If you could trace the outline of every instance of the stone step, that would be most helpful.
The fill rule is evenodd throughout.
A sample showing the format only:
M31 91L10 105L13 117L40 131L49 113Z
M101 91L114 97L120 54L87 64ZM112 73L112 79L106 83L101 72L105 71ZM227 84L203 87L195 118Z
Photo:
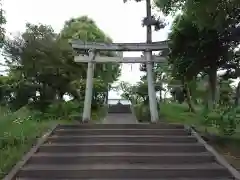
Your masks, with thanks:
M177 135L175 136L180 135L178 136L188 135L188 134L185 130L181 129L62 129L58 128L52 133L55 135L97 135L161 135L165 136L170 135L172 136Z
M27 165L20 171L18 175L19 177L36 178L66 178L64 179L79 178L87 179L94 178L104 179L114 178L112 179L119 178L130 179L135 178L139 179L164 178L180 178L178 177L187 178L229 178L232 176L223 167L217 164L213 163L209 163L205 164L177 165L154 165L146 164L142 165L120 164L105 164L83 165Z
M47 165L54 164L63 164L67 165L68 164L94 164L100 162L104 164L116 164L120 163L133 164L173 164L206 163L214 162L215 158L208 153L151 153L56 153L58 154L50 153L37 153L27 162L30 164L49 164Z
M144 178L144 180L234 180L231 178L155 178L147 179L149 178ZM17 178L17 180L59 180L59 178ZM106 179L109 180L139 180L139 178L135 179L135 178L128 179L130 178L121 178L123 179L115 178L113 179L111 178ZM86 179L78 178L71 178L71 180L86 180ZM92 179L88 179L89 180L107 180L105 179L91 178Z
M198 143L145 143L84 143L80 144L74 143L63 144L57 143L53 143L51 144L45 144L40 147L38 151L39 152L49 152L55 153L72 152L137 152L180 152L190 152L194 153L199 152L206 152L206 151L205 147Z
M82 142L95 143L100 142L98 143L105 142L145 142L152 143L150 142L169 143L193 143L197 142L196 138L195 138L192 136L171 136L143 135L101 135L77 136L72 136L66 135L68 136L52 136L48 138L48 142L55 143L73 143L78 142L78 143Z
M184 126L180 124L174 124L162 123L158 123L156 124L89 124L71 125L60 125L56 128L65 129L184 129Z

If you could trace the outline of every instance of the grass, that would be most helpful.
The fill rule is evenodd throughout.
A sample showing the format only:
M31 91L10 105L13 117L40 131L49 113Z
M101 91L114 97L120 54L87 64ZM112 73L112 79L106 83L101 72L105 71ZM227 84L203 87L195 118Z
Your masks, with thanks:
M200 116L199 114L195 114L190 112L188 112L188 107L186 104L166 103L164 104L162 104L160 108L161 108L160 111L161 114L164 118L166 120L169 122L177 123L181 123L189 125L201 125L199 124L200 120Z
M5 111L0 119L0 178L1 180L22 157L36 142L36 139L42 136L44 132L45 132L55 124L58 123L70 123L70 122L58 120L34 120L32 116L32 112L25 108L23 108L18 111L14 113L12 113Z
M216 137L215 141L210 143L220 152L220 153L224 155L228 162L234 166L238 169L240 169L240 150L239 152L240 146L240 126L237 127L236 132L234 135L230 136L225 136L219 133L217 129L213 127L208 127L204 126L201 122L201 112L200 114L201 107L196 107L197 112L196 114L188 112L188 106L185 104L178 104L174 103L168 104L166 103L161 105L160 109L161 115L167 122L177 123L181 123L187 125L191 125L195 126L198 131L204 133L205 129L212 134L214 134Z

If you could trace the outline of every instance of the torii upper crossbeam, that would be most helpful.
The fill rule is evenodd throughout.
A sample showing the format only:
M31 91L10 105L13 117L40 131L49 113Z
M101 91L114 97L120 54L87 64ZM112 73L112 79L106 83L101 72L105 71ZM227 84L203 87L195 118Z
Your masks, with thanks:
M71 43L73 49L78 50L88 50L93 49L99 51L144 51L148 50L153 51L158 51L163 50L168 48L167 41L162 41L150 43L103 43L89 42L85 42L78 40L72 40Z

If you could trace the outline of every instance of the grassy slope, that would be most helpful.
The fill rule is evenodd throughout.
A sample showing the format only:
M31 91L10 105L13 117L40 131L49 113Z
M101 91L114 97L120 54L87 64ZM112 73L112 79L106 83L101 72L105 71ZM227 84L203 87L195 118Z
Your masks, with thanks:
M60 123L63 121L51 121L47 120L39 121L33 120L31 117L31 112L26 109L22 109L14 113L1 112L2 116L0 118L0 179L5 176L10 169L14 166L16 162L18 162L25 153L28 152L32 145L36 143L36 139L39 137L56 123Z
M220 135L215 128L210 127L212 128L207 127L208 131L212 133L217 135L218 137L217 141L213 144L212 145L221 153L225 156L227 160L237 168L240 169L240 126L238 126L237 131L232 137L228 137ZM186 112L188 108L186 104L181 105L172 103L170 104L163 104L161 107L161 114L164 118L166 121L170 122L181 123L189 125L194 125L199 131L203 131L205 128L200 122L201 117L200 113L192 114L194 113Z

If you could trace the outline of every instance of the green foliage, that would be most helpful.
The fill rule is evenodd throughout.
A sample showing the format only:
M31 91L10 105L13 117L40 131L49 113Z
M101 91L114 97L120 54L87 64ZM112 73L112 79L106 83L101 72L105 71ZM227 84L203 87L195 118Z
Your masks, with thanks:
M221 80L219 84L220 84L219 93L219 100L217 106L214 110L210 110L206 107L203 108L201 115L204 118L201 118L201 122L204 126L208 127L212 127L211 126L216 128L220 134L228 136L235 134L237 127L239 123L239 117L238 108L234 106L234 102L232 99L232 89L229 84L229 81Z
M228 45L224 44L224 42L221 42L220 37L218 31L214 30L205 29L201 30L194 24L187 14L182 15L177 17L173 25L172 30L169 36L170 41L171 41L169 45L170 49L169 63L173 64L173 75L180 78L184 75L187 79L191 79L197 76L201 72L206 71L210 68L212 70L219 68L223 64L223 60L227 61L228 59L225 58L226 54L228 54Z
M133 106L134 109L134 113L136 117L139 122L150 122L151 117L150 112L149 106L147 104L141 103L139 104L137 104Z
M79 103L78 101L66 101L68 102L59 101L54 103L49 106L45 114L51 118L58 119L68 119L72 117L74 115L79 115L83 108L83 103Z
M233 94L233 90L230 85L230 81L228 80L221 80L219 83L220 87L219 98L219 105L224 107L225 106L230 107L228 106L232 107L233 105L233 98L232 100Z
M161 9L164 14L167 15L172 14L173 16L176 12L181 11L188 14L193 22L200 28L207 27L211 28L224 30L227 27L226 24L235 24L240 21L239 20L240 16L239 17L239 12L240 2L237 0L230 1L220 0L213 0L209 1L205 0L198 1L200 0L154 0L156 6Z
M204 106L203 112L200 114L202 115L201 122L200 122L203 126L208 127L210 127L217 124L215 123L220 120L221 117L222 116L215 111L211 112L205 107Z
M208 78L208 85L209 93L205 95L205 99L208 99L208 108L214 108L217 100L217 77L216 73L218 69L227 69L226 73L228 76L237 77L239 66L239 59L234 54L234 50L239 43L240 31L239 25L240 21L239 10L240 5L238 0L231 1L217 0L208 1L186 0L155 0L156 6L162 10L165 15L176 13L179 9L181 12L176 16L172 26L172 30L169 36L169 46L170 50L169 57L169 63L172 68L172 76L178 80L183 81L188 84L191 97L196 98L198 97L197 86L193 87L190 82L195 82L195 79L201 74L207 74ZM227 98L228 95L223 95Z
M237 127L240 122L239 113L237 113L236 109L232 108L218 108L211 112L212 111L207 111L204 113L203 114L202 122L204 126L209 127L214 127L218 130L219 134L221 134L227 136L231 136L235 134L237 129Z
M160 8L165 15L174 14L178 11L183 9L183 8L185 4L186 0L154 0L156 6Z
M60 34L61 38L70 40L73 39L79 39L85 41L105 42L111 42L111 39L107 36L104 33L101 29L99 29L94 21L86 16L81 16L83 17L73 18L65 22L65 24Z

